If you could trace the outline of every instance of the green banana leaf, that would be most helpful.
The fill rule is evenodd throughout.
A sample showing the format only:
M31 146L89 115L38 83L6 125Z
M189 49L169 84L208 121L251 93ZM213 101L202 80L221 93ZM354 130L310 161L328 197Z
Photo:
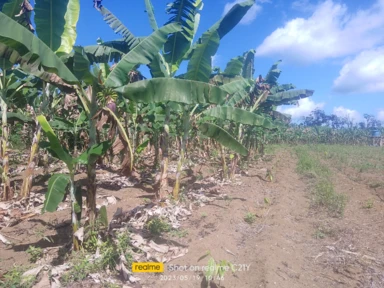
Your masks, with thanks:
M103 20L111 27L116 34L119 34L123 36L124 40L127 43L128 47L128 51L139 44L139 39L132 34L126 26L124 26L122 22L106 8L104 6L100 8L100 12L103 16L104 18Z
M256 51L253 49L252 49L247 52L244 53L243 58L244 56L244 61L242 69L242 76L247 79L249 79L253 78L254 70L254 59Z
M288 114L276 111L271 111L271 115L273 118L274 119L281 121L288 124L289 122L290 124L291 118L292 116Z
M194 46L188 54L188 55L192 55L188 64L186 79L207 82L209 81L211 73L211 59L216 53L219 46L220 39L221 39L238 24L250 8L255 4L255 0L250 0L235 4L225 16L217 22L207 31L203 35Z
M73 72L77 79L82 80L86 83L90 85L93 83L95 77L92 74L89 69L90 67L90 62L88 58L86 53L82 47L76 46L78 47L74 47Z
M109 75L105 82L105 86L114 88L126 85L129 81L128 77L128 73L136 66L140 64L150 64L153 59L157 56L160 49L167 39L168 34L176 32L181 30L181 26L177 23L173 23L163 27L157 30L143 40L123 57L115 67Z
M34 19L36 26L36 31L40 39L55 52L69 53L71 52L77 36L76 27L79 18L80 10L80 5L79 0L62 0L58 1L52 0L36 0L35 9L34 7L35 15Z
M244 58L243 56L239 56L234 58L233 58L228 62L224 71L223 74L227 76L237 76L241 74L244 62Z
M119 50L112 47L106 46L103 44L99 45L92 45L83 47L84 50L91 64L96 63L109 63L111 62L118 63L121 59L124 54L124 53Z
M152 79L135 82L119 88L115 90L120 93L125 97L136 102L153 103L165 102L170 101L179 103L190 104L206 103L219 104L224 103L227 93L227 92L216 86L196 81L172 78L154 78Z
M171 73L170 72L164 58L161 53L158 53L154 58L153 60L148 66L150 70L151 75L153 78L164 77L169 77Z
M172 74L177 71L183 58L190 48L197 29L195 21L195 17L201 8L202 4L202 0L175 0L167 5L166 12L172 16L165 24L165 25L173 23L180 23L182 27L182 30L175 33L170 34L164 46L164 58L170 65Z
M69 69L53 51L39 39L32 34L32 33L4 14L0 12L0 57L9 60L12 64L21 63L21 69L47 81L62 84L64 82L73 84L78 82L77 78L73 75Z
M7 112L7 120L10 122L16 121L20 121L24 123L34 123L33 119L26 115L19 113L11 112ZM0 111L0 120L2 117L2 111Z
M113 48L124 54L128 53L130 51L130 47L127 42L124 41L124 39L118 39L120 40L105 41L107 42L98 43L98 45L100 45ZM139 37L135 37L140 41L146 37L143 37L142 39Z
M45 200L43 205L42 212L43 213L46 211L51 212L55 212L58 206L63 200L66 193L66 191L67 187L71 180L69 175L67 174L56 174L52 175L48 182L48 189L45 195Z
M239 108L225 106L223 107L216 107L207 110L202 113L209 116L224 120L228 120L247 125L257 126L262 127L266 129L272 129L276 128L274 124L271 121L264 117Z
M108 150L111 146L111 142L109 141L105 141L98 144L95 144L93 145L85 151L78 157L74 160L78 163L86 165L88 164L88 159L89 161L90 157L98 157L104 155Z
M251 81L243 78L237 78L237 80L231 82L220 86L220 88L226 91L227 91L227 93L231 95L236 93L240 91L249 92L250 87L251 87Z
M21 5L23 2L23 0L9 0L5 1L1 1L0 4L0 10L6 15L11 18L16 19L15 15L19 14L19 13L21 9Z
M215 140L227 148L231 150L244 156L246 156L248 153L247 149L232 136L227 132L220 127L214 124L208 123L202 123L199 127L200 132L205 136L206 136Z
M275 85L270 88L270 93L273 94L277 94L275 93L291 90L296 88L296 86L290 83L290 84Z
M265 82L271 85L277 85L277 80L279 77L281 73L281 71L282 70L278 69L278 65L282 62L282 60L278 60L277 62L273 64L266 76L265 78Z
M148 13L148 18L151 26L154 32L155 31L159 28L158 27L157 22L154 14L154 10L153 6L151 2L151 0L145 0L146 10L147 15Z
M64 31L61 36L61 45L56 52L59 53L65 53L67 54L71 52L74 45L76 41L77 35L76 26L77 28L77 23L79 19L80 11L80 0L69 0L66 13L64 17L65 21Z
M8 0L8 1L1 3L0 4L2 12L24 27L28 29L30 31L34 32L34 28L32 25L31 20L31 16L33 8L28 1L25 4L30 7L27 8L31 10L26 11L23 7L22 9L23 3L24 0Z
M74 123L71 122L63 118L57 117L53 119L55 120L51 120L49 123L52 128L52 129L57 130L70 132L68 131L74 131L75 126Z
M218 49L220 41L219 35L217 31L206 31L203 35L199 40L199 42L196 47L188 64L187 71L185 75L185 79L198 81L205 82L209 82L211 74L212 68L212 58L216 53Z
M49 140L50 148L60 160L64 162L68 167L69 170L72 170L73 166L73 160L71 156L64 149L61 145L60 142L54 132L52 128L45 117L46 116L40 115L36 117L38 121Z
M270 105L274 105L278 106L279 105L290 104L290 102L304 98L306 98L312 96L314 92L313 90L302 89L300 90L293 90L281 92L271 95L268 96L265 102L265 104Z
M223 85L219 87L224 90L227 91L231 96L227 102L228 106L235 106L246 98L249 97L249 92L251 87L252 81L253 80L241 78L236 78L239 79Z

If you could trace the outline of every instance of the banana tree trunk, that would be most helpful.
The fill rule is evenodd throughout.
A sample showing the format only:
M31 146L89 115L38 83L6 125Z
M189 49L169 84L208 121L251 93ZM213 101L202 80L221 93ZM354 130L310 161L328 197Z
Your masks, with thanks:
M7 105L1 97L0 102L2 114L2 132L1 147L2 169L2 182L1 187L2 185L3 200L6 201L13 199L13 192L10 185L9 172L9 164L8 145L9 147L8 139L9 135L7 119Z
M162 153L161 167L159 183L159 188L157 197L161 199L163 199L167 197L168 191L167 192L168 186L168 174L169 152L169 128L170 112L170 108L168 104L166 107L166 115L164 125L164 129L162 137L161 145Z
M76 206L77 202L75 192L74 171L70 171L70 178L71 176L70 183L70 188L71 208L72 225L73 239L73 249L76 251L80 250L80 247L79 242L75 234L79 228L80 226L80 220L78 216L79 215L78 210L82 208Z
M231 164L230 179L233 180L234 178L234 177L236 170L238 162L238 158L239 159L237 152L231 160Z
M34 172L38 159L37 154L38 156L39 143L41 135L41 125L39 124L37 120L36 121L36 127L35 131L31 148L29 160L26 171L24 177L21 190L21 195L24 199L30 196L30 191L31 191L34 174Z
M159 165L160 152L159 141L158 133L159 132L155 131L153 136L152 138L154 149L155 154L154 157L153 169L157 169Z
M228 169L226 163L224 147L220 144L218 145L220 145L222 165L223 174L222 175L222 180L227 179L228 177Z
M89 224L94 227L96 216L96 160L90 155L88 160L87 169L87 181L87 208L89 220ZM97 84L96 82L94 86L93 84L90 104L89 127L89 139L88 148L97 143L96 119L93 119L97 112L97 100L96 96L97 92L96 90Z
M188 140L188 136L190 123L190 119L189 114L187 111L187 107L184 107L183 118L183 129L184 131L183 136L181 139L180 150L180 154L177 166L177 169L175 183L173 191L173 196L175 200L178 200L180 188L180 183L182 170L182 166L184 162L184 158L186 150L186 145Z

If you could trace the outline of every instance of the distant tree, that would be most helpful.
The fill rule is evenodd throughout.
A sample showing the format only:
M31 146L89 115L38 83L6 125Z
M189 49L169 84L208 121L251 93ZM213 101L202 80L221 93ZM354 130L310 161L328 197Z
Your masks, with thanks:
M312 111L310 115L304 118L304 125L309 127L316 126L328 126L329 117L324 111L319 109L316 109Z
M366 121L366 127L369 128L381 128L382 124L381 121L376 119L375 116L368 114L364 114L364 117Z

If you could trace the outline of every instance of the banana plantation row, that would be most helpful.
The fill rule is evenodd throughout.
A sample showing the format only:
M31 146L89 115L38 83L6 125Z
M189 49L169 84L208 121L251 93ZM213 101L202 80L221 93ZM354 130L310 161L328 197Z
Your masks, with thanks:
M82 47L74 45L77 37L76 26L79 19L80 0L47 1L37 0L33 8L27 0L0 0L0 92L2 128L1 149L1 199L7 201L17 197L28 199L32 187L39 151L47 151L67 166L69 173L52 175L49 181L43 210L53 212L68 192L71 200L74 233L80 225L82 207L80 190L76 188L74 177L80 166L85 166L87 173L87 208L90 226L94 223L96 215L96 191L95 176L96 164L104 159L118 158L122 173L130 174L135 168L139 156L145 147L150 146L155 148L154 165L160 165L155 190L158 199L167 198L169 150L172 143L178 143L179 157L172 196L177 200L180 188L180 176L188 147L209 147L208 143L216 143L221 148L224 172L227 166L225 159L230 155L231 167L235 167L256 145L259 131L276 129L289 118L275 109L278 105L295 103L299 99L312 96L313 90L295 90L292 84L279 85L277 80L281 72L276 62L265 76L254 77L254 49L230 60L223 71L217 68L212 69L212 58L216 53L221 39L235 27L256 1L250 0L236 4L224 17L215 23L194 42L203 4L203 0L174 1L168 5L166 11L170 17L163 27L158 26L150 0L145 0L146 10L153 33L145 37L137 37L105 7L98 4L96 8L106 22L122 39L103 42L100 38L96 45ZM15 192L9 178L9 138L15 123L24 123L33 133L28 161L22 185ZM148 66L152 78L146 79L139 71L141 65ZM188 62L186 71L178 71L182 61ZM34 8L34 21L31 21L31 13ZM74 249L79 248L75 238Z

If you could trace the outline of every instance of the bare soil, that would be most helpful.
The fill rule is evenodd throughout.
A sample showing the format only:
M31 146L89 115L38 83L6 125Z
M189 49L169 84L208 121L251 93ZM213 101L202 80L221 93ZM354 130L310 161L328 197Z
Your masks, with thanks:
M165 237L163 241L171 241L176 245L188 247L188 253L165 264L165 272L161 274L134 274L141 279L139 285L125 287L205 287L202 272L182 271L169 271L174 265L207 267L209 258L213 257L216 261L225 260L233 264L238 271L233 274L230 270L224 274L224 279L216 279L210 287L352 287L384 287L384 196L378 186L371 187L362 175L356 178L355 171L346 169L342 171L330 167L334 172L333 181L336 192L347 194L348 200L344 215L340 218L334 218L311 205L310 179L299 175L295 172L297 159L289 150L281 150L274 156L260 159L249 168L248 175L239 176L232 184L220 187L219 192L228 195L202 207L191 206L192 214L182 225L182 230L186 231L187 235ZM14 265L29 265L26 249L31 245L44 248L49 262L55 265L62 264L64 260L63 247L70 242L70 226L68 209L26 219L11 227L1 228L0 233L15 244L10 247L0 242L0 275L5 273ZM119 190L99 189L100 195L115 196L118 202L107 207L110 218L119 206L125 211L133 208L142 203L144 198L150 198L154 195L140 188L126 188ZM87 281L70 287L104 287ZM369 174L370 183L382 181L382 174ZM273 182L266 180L266 169L272 170ZM246 223L245 218L249 214L255 215L253 223ZM209 250L210 256L206 256Z

